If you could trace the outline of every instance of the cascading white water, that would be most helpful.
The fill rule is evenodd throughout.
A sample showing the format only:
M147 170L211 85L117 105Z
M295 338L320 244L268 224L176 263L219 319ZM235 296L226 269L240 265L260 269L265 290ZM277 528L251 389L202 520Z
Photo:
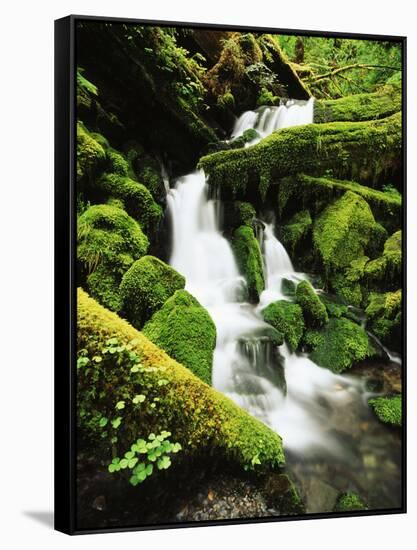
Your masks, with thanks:
M281 290L283 277L295 281L305 278L304 274L295 272L286 250L275 236L273 225L264 224L262 239L266 285L257 307L244 302L246 284L237 267L230 244L223 236L219 227L219 202L208 198L208 187L203 173L199 171L178 179L175 188L168 191L167 201L173 229L173 249L170 264L186 277L186 287L207 309L216 325L217 337L213 361L213 386L227 395L239 405L268 425L282 436L286 450L291 452L292 465L307 493L307 510L311 512L323 511L319 491L313 488L312 483L332 483L335 467L341 471L341 488L346 489L344 478L350 483L355 467L358 473L357 485L366 484L372 491L375 484L373 474L368 472L366 464L386 464L378 484L385 501L390 502L389 494L398 492L399 477L391 474L401 459L378 442L387 437L369 411L364 383L359 378L335 374L314 364L305 354L292 354L286 344L276 347L274 343L274 329L261 319L261 310L272 302L284 298ZM313 119L313 99L306 102L290 101L278 107L269 107L244 113L236 123L232 137L237 137L250 128L255 128L262 138L274 131L284 127L311 123ZM315 471L307 464L310 457ZM356 444L352 449L352 440L355 436ZM393 439L393 449L398 449Z
M313 122L314 104L314 99L310 98L308 101L298 100L287 100L287 102L279 106L266 107L262 107L254 111L248 111L242 114L238 119L235 124L232 134L233 139L239 137L247 130L252 128L256 130L260 137L251 141L246 145L252 145L276 130L283 128L306 124Z

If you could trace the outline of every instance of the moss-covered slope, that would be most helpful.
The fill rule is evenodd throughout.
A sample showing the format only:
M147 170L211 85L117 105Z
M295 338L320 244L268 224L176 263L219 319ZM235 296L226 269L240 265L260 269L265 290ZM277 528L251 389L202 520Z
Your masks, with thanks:
M274 469L285 464L281 437L245 412L223 395L204 383L186 368L176 362L125 321L101 306L80 289L78 293L77 315L78 349L92 357L100 357L109 339L116 338L119 343L130 344L131 353L138 354L143 369L131 369L131 363L114 363L104 370L97 359L87 367L78 368L78 419L80 434L87 443L91 453L96 455L100 445L105 445L99 423L101 417L114 418L119 415L114 404L122 400L127 403L127 397L142 393L149 402L158 397L157 405L147 413L127 404L122 413L123 421L117 432L119 446L124 450L133 441L145 434L169 430L173 435L173 440L181 442L185 453L204 452L218 453L236 461L244 468ZM109 447L104 459L111 458L111 451Z
M263 271L263 264L261 251L257 240L251 227L245 225L238 228L233 234L232 245L239 269L246 279L249 296L249 299L254 302L258 302L260 293L264 290L265 286Z

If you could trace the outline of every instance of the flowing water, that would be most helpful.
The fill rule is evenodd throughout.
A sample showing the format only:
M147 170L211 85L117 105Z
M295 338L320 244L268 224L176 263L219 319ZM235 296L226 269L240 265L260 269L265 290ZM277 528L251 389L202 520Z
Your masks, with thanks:
M274 345L274 329L262 320L261 309L283 297L281 286L283 278L298 281L307 277L295 272L286 250L275 236L273 224L264 224L259 236L263 254L266 285L257 307L246 302L246 281L239 272L230 244L221 232L218 200L209 199L207 182L201 170L179 178L167 195L168 211L172 220L173 248L170 264L186 277L186 288L209 312L217 328L217 339L213 362L213 386L227 395L240 406L264 422L283 437L287 458L287 466L295 478L306 501L308 512L331 511L339 491L355 490L367 499L372 508L387 508L400 506L400 442L397 433L378 423L366 402L370 395L365 388L365 383L359 376L337 375L316 365L304 354L291 353L286 344L278 347ZM249 128L255 128L262 137L280 128L311 123L313 119L313 99L306 102L292 101L278 107L269 107L245 113L237 120L232 137L237 137Z

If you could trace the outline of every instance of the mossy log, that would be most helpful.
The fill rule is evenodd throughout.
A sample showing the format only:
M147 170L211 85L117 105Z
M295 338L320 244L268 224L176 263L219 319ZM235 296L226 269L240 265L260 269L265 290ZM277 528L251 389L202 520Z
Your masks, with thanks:
M274 184L279 184L280 178L301 173L320 176L327 172L332 178L349 179L375 187L398 176L401 165L401 145L402 141L401 112L381 120L361 122L337 122L322 124L312 124L278 130L255 145L244 149L218 152L204 157L200 160L199 165L209 177L209 184L220 189L223 198L232 197L240 200L265 201L269 187Z
M285 461L281 437L264 424L251 416L226 397L203 382L183 366L175 361L124 320L101 306L82 290L78 289L77 316L78 350L84 350L91 357L100 356L109 339L116 338L119 343L130 343L132 351L139 355L144 372L131 372L131 363L113 364L105 369L97 362L93 361L89 369L78 371L78 397L80 401L78 422L80 435L87 443L92 455L96 454L100 445L105 445L102 437L102 430L94 419L108 418L115 414L114 404L130 395L141 393L140 389L158 394L159 402L151 414L141 413L141 408L133 410L129 417L126 410L123 426L118 432L118 444L123 449L129 447L131 442L146 434L169 430L173 435L173 440L180 442L185 454L211 453L228 458L245 468L263 470L274 470L284 465ZM107 448L108 458L111 462L111 449Z
M401 93L401 88L398 86L387 86L378 91L373 93L363 93L332 100L316 100L314 108L314 123L321 123L339 121L359 121L374 120L384 118L400 111L402 102Z

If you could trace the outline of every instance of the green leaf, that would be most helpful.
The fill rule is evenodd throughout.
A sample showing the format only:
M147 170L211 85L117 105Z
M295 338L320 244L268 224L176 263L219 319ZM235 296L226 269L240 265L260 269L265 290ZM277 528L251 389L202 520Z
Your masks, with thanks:
M134 457L135 458L130 459L128 463L128 467L129 469L133 469L137 463L138 462L138 458Z
M124 457L129 460L130 459L134 457L134 452L130 451L129 451L125 453Z
M145 470L142 471L137 474L137 477L139 481L140 482L144 481L146 479L147 475Z
M139 484L139 480L137 476L136 475L132 475L129 480L129 481L132 486L137 486Z
M113 346L118 344L118 339L115 337L111 337L113 338L108 339L106 343L108 345Z
M150 476L153 472L153 464L148 464L146 467L146 472L147 476Z
M87 365L89 362L90 361L88 357L79 357L77 360L77 369L82 368L82 367Z
M115 430L116 429L120 426L122 419L122 417L118 417L114 420L112 420L112 426Z
M159 387L160 386L163 386L169 384L169 381L166 379L159 379L157 383Z
M131 367L130 371L133 373L135 373L139 372L140 368L138 365L133 365L135 366Z
M116 404L115 408L118 410L121 410L125 408L125 401L120 401Z
M141 394L137 394L132 400L133 403L136 404L142 403L144 402L146 398L145 395Z
M108 421L108 419L104 417L101 417L100 421L99 422L99 426L103 428L104 427L107 425Z
M148 439L152 441L153 440L157 437L154 435L156 434L152 433L148 436Z
M171 461L169 457L168 456L164 456L158 460L157 465L158 469L163 470L163 469L167 469L170 467L171 463Z
M94 356L93 359L94 362L98 363L102 362L102 357L100 356Z
M108 470L111 474L112 473L116 471L116 466L114 464L110 464L109 466L108 464Z
M124 469L128 466L128 460L125 458L123 458L120 462L120 466L123 470Z

